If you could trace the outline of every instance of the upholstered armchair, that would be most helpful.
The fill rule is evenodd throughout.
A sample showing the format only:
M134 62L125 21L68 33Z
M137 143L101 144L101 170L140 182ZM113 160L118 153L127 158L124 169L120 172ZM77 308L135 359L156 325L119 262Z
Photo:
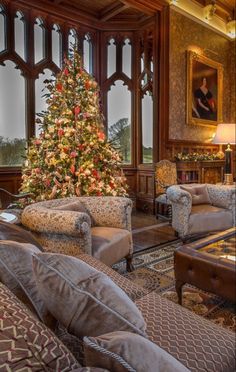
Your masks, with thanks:
M206 203L193 203L193 197L191 193L181 188L181 186L171 186L167 191L167 196L171 203L172 207L172 226L178 234L181 239L186 240L187 236L198 234L228 229L229 228L235 226L235 197L236 191L235 187L220 185L212 185L209 184L200 186L205 186L210 200ZM196 196L196 200L201 197L200 196ZM192 187L197 187L197 185Z
M86 253L93 256L106 264L110 266L125 257L127 261L127 269L131 271L132 265L132 257L133 249L131 229L131 219L132 201L126 197L73 197L40 202L27 206L22 213L22 224L30 230L47 251L54 252L77 256L81 253Z

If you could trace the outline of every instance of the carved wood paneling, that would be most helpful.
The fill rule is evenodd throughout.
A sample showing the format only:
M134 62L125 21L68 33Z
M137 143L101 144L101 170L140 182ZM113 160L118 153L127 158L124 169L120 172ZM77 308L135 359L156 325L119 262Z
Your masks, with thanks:
M0 170L0 188L1 188L5 189L14 194L17 194L21 184L21 170L19 169L12 170L7 168L6 170Z

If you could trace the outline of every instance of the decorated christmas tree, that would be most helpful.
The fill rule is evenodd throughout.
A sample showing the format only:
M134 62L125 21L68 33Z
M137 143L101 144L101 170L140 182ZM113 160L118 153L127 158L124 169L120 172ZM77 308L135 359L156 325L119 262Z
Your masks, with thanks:
M71 58L65 60L64 67L57 77L55 82L45 81L49 93L47 99L48 109L37 121L42 129L38 138L33 138L28 148L26 161L23 170L23 180L21 191L33 193L32 201L38 201L71 196L96 195L125 196L127 189L124 176L122 175L120 155L111 146L107 140L103 130L103 117L100 106L98 83L83 69L80 56L75 52Z

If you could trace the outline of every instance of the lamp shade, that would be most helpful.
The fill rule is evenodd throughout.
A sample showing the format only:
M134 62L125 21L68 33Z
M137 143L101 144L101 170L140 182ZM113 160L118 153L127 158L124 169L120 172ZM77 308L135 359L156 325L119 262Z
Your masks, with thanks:
M230 124L220 123L222 124L218 124L215 136L212 142L215 144L236 144L236 124Z

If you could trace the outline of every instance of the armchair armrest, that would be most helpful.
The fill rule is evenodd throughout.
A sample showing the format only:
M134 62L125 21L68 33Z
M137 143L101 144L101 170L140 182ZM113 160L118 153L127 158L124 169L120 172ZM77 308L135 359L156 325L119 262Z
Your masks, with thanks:
M78 212L72 211L65 211L49 209L44 207L39 208L33 205L30 205L24 209L21 219L23 225L27 227L32 231L43 233L52 234L57 234L62 235L64 234L75 237L80 235L87 234L90 229L90 217L85 213Z
M98 197L80 197L79 199L85 206L88 210L93 221L96 226L101 226L114 227L124 229L131 231L131 219L132 203L131 199L124 197L116 197L104 196Z
M234 225L236 225L236 190L235 186L219 185L221 186L217 185L207 184L207 187L210 199L213 205L219 207L231 210L232 212Z
M169 200L173 203L177 203L187 207L191 213L192 202L192 199L191 194L186 191L182 189L178 186L170 186L167 190L167 196Z
M167 189L167 197L171 203L172 207L172 227L178 232L180 237L184 237L187 233L188 231L189 217L191 213L192 207L192 199L191 195L187 191L183 190L178 186L172 186Z
M235 206L235 200L236 190L235 186L220 185L207 184L207 188L209 195L211 201L213 205L224 208L229 209L231 209L233 203Z

